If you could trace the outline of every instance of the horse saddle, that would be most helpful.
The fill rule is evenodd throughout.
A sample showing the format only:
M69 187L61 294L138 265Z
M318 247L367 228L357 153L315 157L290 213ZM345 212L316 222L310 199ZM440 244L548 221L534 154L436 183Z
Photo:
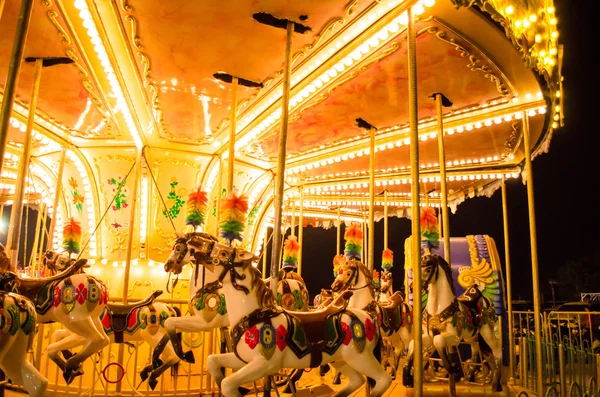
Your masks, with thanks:
M132 333L140 326L140 315L139 310L144 307L152 305L155 299L162 294L162 290L157 290L143 300L129 304L108 304L107 307L108 312L103 313L102 322L105 328L115 333L115 343L123 343L123 333L126 332ZM108 314L109 321L106 320Z
M36 307L36 311L41 314L45 314L52 306L53 295L54 286L67 278L80 272L80 271L87 263L87 259L79 259L64 271L53 276L41 278L18 278L18 293L33 301Z
M472 323L475 328L479 327L479 323L482 317L482 309L481 303L483 299L483 294L479 289L476 284L472 284L459 298L458 296L458 301L462 304L467 308L471 318Z
M322 352L333 354L337 349L343 340L344 335L341 329L340 318L348 304L348 299L353 295L353 291L345 291L339 295L328 305L314 311L306 312L284 311L288 316L288 330L293 331L288 333L288 344L298 357L301 358L308 354L311 356L310 367L313 368L320 366L322 359Z
M36 314L30 302L23 296L10 292L0 291L0 334L8 333L14 336L20 327L27 336L35 332L35 326ZM12 298L14 305L6 302L7 297ZM24 320L21 316L22 312L26 314Z

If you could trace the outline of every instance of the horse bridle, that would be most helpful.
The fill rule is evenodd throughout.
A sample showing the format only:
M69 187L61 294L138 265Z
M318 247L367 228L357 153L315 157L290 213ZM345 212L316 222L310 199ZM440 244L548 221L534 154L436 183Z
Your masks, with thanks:
M346 284L346 285L350 285L346 290L354 291L363 289L369 286L366 283L364 286L358 287L353 287L354 284L358 282L358 265L350 264L350 267L352 271L352 273L349 280Z
M249 294L250 290L245 286L238 284L237 280L244 280L247 276L244 274L240 274L236 269L244 266L244 262L234 262L237 254L237 249L232 247L226 246L222 244L216 243L211 254L212 260L212 264L216 266L222 266L223 268L217 279L222 283L228 271L230 274L232 286L237 290L243 291L245 294Z
M422 282L422 288L424 288L428 285L433 281L437 280L437 278L439 270L439 266L437 263L431 262L426 262L425 264L420 267L425 268L429 268L434 267L433 271L430 272L428 277L427 278L427 279Z

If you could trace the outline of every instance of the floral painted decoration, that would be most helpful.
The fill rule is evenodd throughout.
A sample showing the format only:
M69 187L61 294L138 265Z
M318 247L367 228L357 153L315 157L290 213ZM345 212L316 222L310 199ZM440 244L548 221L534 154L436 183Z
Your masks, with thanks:
M73 200L73 204L74 204L77 210L80 215L82 214L83 205L84 201L84 197L78 190L78 184L74 177L71 177L68 182L72 190L71 192Z
M128 206L126 195L127 193L127 189L124 185L127 180L122 180L122 177L119 177L118 180L113 177L108 178L108 184L116 186L111 190L115 193L114 204L112 208L113 211L118 211L127 208Z
M162 213L166 218L176 219L180 212L185 202L181 196L177 194L176 189L178 183L174 177L170 183L170 190L167 196L167 200L173 203L169 208L162 211Z

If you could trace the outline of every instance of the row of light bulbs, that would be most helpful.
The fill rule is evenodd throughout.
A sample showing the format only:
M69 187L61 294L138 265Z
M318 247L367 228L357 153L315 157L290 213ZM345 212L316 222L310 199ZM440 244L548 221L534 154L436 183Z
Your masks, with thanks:
M120 110L124 118L131 136L137 148L140 149L143 145L142 140L124 97L124 95L117 78L115 71L112 66L105 48L103 44L91 13L87 5L86 0L75 0L74 5L77 10L79 10L79 15L83 22L83 26L85 27L93 45L111 87L112 91L112 95L116 98L117 102L116 108Z
M286 170L286 175L297 174L317 168L327 166L338 162L351 160L357 157L370 154L370 148L364 148L340 155L290 168ZM451 128L444 131L444 135L453 135L455 132L459 134L465 131L470 131L495 124L500 124L522 119L524 113L520 112L516 112L500 117L488 119L482 122L470 123L455 128ZM382 151L405 145L410 145L411 139L409 137L395 141L379 145L375 147L375 152ZM533 116L546 113L546 107L540 107L535 109L530 109L527 111L529 116ZM423 134L418 138L422 141L426 141L437 137L437 132ZM471 159L471 162L482 162L491 161L495 158L488 156L487 158ZM470 160L464 159L465 163Z

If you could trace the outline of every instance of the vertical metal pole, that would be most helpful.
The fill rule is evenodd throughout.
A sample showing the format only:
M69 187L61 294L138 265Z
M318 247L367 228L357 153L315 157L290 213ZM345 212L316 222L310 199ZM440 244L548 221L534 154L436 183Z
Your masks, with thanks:
M44 214L44 203L39 203L37 215L36 220L35 233L33 245L30 258L29 257L30 274L32 278L35 277L35 271L37 267L36 265L37 259L37 255L38 247L40 243L41 234L43 234L43 230L41 230L41 221Z
M447 196L446 164L445 156L443 119L442 110L442 95L436 92L435 96L436 108L438 123L438 147L440 172L441 194L441 202L443 217L443 230L444 252L444 259L451 265L450 237L449 226L449 218Z
M267 255L268 235L268 229L264 237L263 250L262 257L263 255L262 272L263 277L266 277L267 269Z
M291 212L291 236L295 236L295 201L292 201Z
M227 192L230 193L233 188L234 173L235 153L236 127L237 105L238 79L237 77L232 77L232 99L230 117L230 127L229 146L228 169L228 173Z
M544 385L542 373L542 344L541 335L542 327L540 315L540 300L539 279L536 230L535 209L533 183L533 177L530 147L529 117L526 111L524 111L522 120L523 124L524 149L526 164L526 177L529 217L531 254L532 266L533 294L534 312L536 368L537 391L539 395L544 395Z
M19 165L18 176L16 181L15 196L12 208L8 231L7 249L10 251L11 265L16 267L19 249L23 210L23 202L25 190L27 189L27 175L29 170L30 160L31 143L36 110L43 63L42 59L37 59L35 63L34 76L34 80L32 89L23 149L23 154ZM4 101L9 100L5 96ZM23 268L28 264L24 263ZM2 163L3 156L0 160Z
M223 160L220 154L218 158L219 170L218 174L217 193L216 205L215 228L215 236L219 236L219 227L221 207L222 195L222 187L223 173L222 175L223 167Z
M2 170L10 119L12 112L18 82L18 78L30 20L33 4L33 0L22 0L18 18L16 32L8 68L6 81L4 85L3 100L0 109L0 175Z
M5 0L0 0L0 20L1 18L3 13L3 9L5 4Z
M134 236L135 224L137 207L137 202L139 199L139 185L141 181L141 165L143 148L140 148L136 158L135 175L133 189L131 197L133 198L130 208L129 228L127 237L126 254L124 277L123 282L122 303L127 305L128 297L128 290L130 274L132 251Z
M287 24L284 75L283 78L283 86L282 109L280 138L279 141L278 166L276 176L274 204L274 232L272 242L271 273L271 289L275 295L278 282L279 252L281 248L281 236L282 206L283 202L286 152L286 145L287 141L290 87L291 53L292 36L294 29L294 23L288 20ZM300 269L300 257L299 259L299 271Z
M53 204L53 211L49 230L48 243L48 249L52 250L53 248L55 228L56 228L56 221L62 187L62 178L63 176L66 157L66 151L67 149L63 147L61 151L61 155L60 159L56 185L55 190L55 194Z
M337 240L336 251L336 255L341 253L341 207L338 207L337 210Z
M513 324L512 293L512 282L510 256L509 241L508 219L507 200L505 180L503 175L501 188L504 236L505 257L506 271L507 301L508 319L509 352L510 359L509 366L509 379L510 383L514 383L515 355L514 345Z
M374 250L374 237L375 233L374 222L374 207L375 175L374 176L375 168L375 135L376 129L373 127L370 128L370 167L369 200L369 211L368 256L368 267L371 272L374 268L374 259L375 255Z
M303 185L300 189L300 206L299 211L298 242L299 246L298 259L298 273L300 276L302 272L303 246L303 227L304 219L303 221L304 201L304 189Z
M386 190L388 189L384 190L384 249L388 249L388 206L387 197L388 191Z
M413 324L414 344L414 397L423 397L423 356L422 333L422 303L420 297L421 280L420 253L421 236L420 231L419 176L419 155L417 81L416 44L415 22L412 7L407 9L408 17L408 33L407 37L408 53L408 68L410 141L411 186L412 216L411 223L412 227L411 252L414 291L413 306L414 320Z
M366 252L366 248L368 243L367 238L368 238L367 233L367 226L366 213L367 212L363 211L363 221L361 225L361 229L363 236L363 243L361 249L361 257L367 266L368 266L368 260Z

